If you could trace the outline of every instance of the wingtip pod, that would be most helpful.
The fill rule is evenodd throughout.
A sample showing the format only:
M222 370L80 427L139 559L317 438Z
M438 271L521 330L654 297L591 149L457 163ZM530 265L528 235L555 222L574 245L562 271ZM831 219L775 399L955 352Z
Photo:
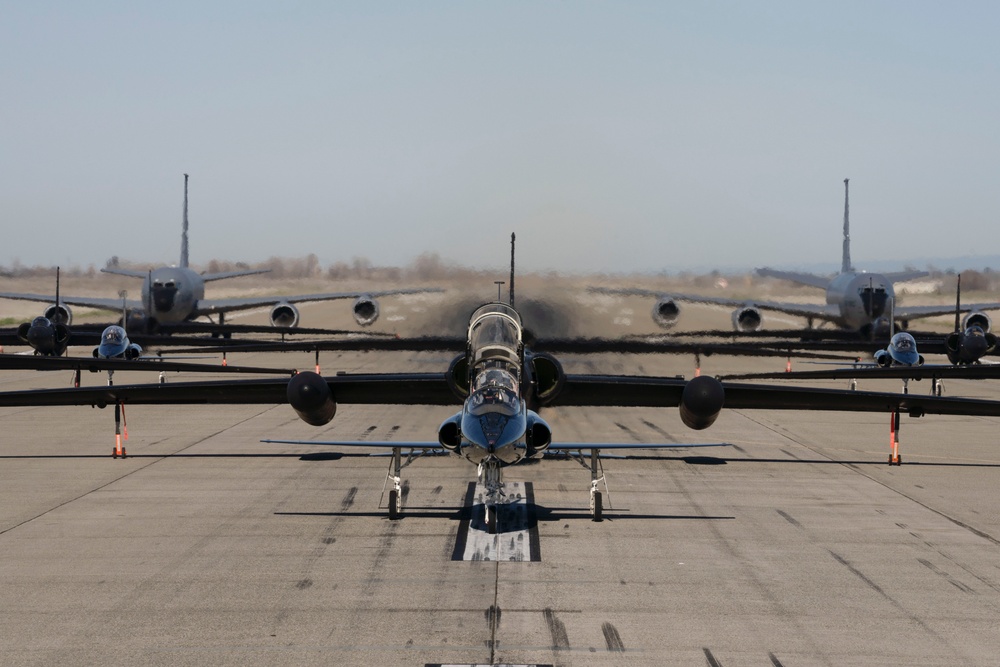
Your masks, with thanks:
M721 382L710 376L699 376L688 382L683 391L679 408L682 421L688 427L695 430L702 430L712 425L716 420L724 405L725 392Z
M316 373L309 371L303 371L292 377L287 388L287 397L289 403L303 421L314 426L321 426L330 422L336 414L336 404L328 384L324 378Z

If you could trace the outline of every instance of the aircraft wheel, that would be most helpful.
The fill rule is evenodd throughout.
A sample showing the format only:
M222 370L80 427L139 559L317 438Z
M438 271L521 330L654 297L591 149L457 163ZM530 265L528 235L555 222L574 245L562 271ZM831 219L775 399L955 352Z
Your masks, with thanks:
M496 534L498 531L498 510L497 506L487 505L485 509L486 513L486 519L487 529L489 534Z
M593 495L593 521L597 522L601 522L603 519L602 492L596 491Z
M398 492L395 488L389 491L389 520L395 520L399 519Z

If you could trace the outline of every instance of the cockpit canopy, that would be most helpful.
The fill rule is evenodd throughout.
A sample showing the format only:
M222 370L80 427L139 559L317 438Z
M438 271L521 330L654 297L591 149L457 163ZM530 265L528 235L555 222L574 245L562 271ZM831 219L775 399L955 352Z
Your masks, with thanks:
M125 341L126 335L124 329L118 326L108 326L105 330L102 337L102 345L120 345Z
M520 410L520 401L517 392L507 387L496 384L489 384L473 392L468 400L468 410L472 415L479 416L489 413L497 413L507 416L515 416Z
M474 366L487 359L501 359L513 362L519 362L521 347L521 322L517 311L507 304L499 303L493 303L482 306L474 312L470 320L468 339L472 356L472 365Z

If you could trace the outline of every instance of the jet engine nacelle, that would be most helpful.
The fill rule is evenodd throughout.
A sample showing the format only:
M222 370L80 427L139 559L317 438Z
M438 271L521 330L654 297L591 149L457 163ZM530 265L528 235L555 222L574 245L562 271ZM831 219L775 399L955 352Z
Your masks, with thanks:
M702 430L712 425L716 420L724 404L724 389L721 383L713 377L707 376L700 376L689 381L683 391L679 408L682 422L691 429Z
M292 304L286 302L282 302L275 305L270 312L270 321L272 326L292 328L298 326L300 315L298 309Z
M352 310L354 318L358 325L363 326L368 326L374 323L379 317L379 306L376 300L367 296L361 296L356 299L353 305Z
M552 442L551 430L547 423L539 416L533 412L529 412L527 419L526 430L526 444L527 448L526 455L529 458L540 458L544 452Z
M316 373L309 371L303 371L292 377L287 388L287 394L288 402L302 420L314 426L321 426L330 422L336 414L336 404L332 393L326 380Z
M762 326L762 314L758 309L750 305L746 305L736 309L732 313L731 317L734 330L740 332L755 332L760 330Z
M43 312L43 316L50 320L54 324L63 324L67 326L71 325L72 321L72 310L67 304L63 303L49 305Z
M979 326L984 332L989 333L991 329L992 320L986 313L978 311L973 311L964 316L962 323L962 328L965 329L971 326Z
M470 392L467 357L464 353L455 357L450 364L446 376L448 384L455 395L461 400L463 400L468 397Z
M439 428L438 432L439 442L441 446L450 451L456 451L460 448L461 442L461 431L460 426L463 414L459 413L444 421Z
M670 298L660 298L654 305L652 312L652 318L655 323L662 328L667 329L673 327L679 319L680 309L674 300Z
M540 405L548 405L559 395L565 383L565 374L559 360L547 353L541 352L531 354L530 361L535 388L535 394Z

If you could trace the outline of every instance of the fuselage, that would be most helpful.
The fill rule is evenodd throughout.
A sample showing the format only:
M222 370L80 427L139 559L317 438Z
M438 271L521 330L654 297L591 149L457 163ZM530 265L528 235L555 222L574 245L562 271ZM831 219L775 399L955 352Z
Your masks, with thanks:
M165 324L176 324L191 318L199 301L204 298L205 282L201 275L189 268L179 267L161 267L154 270L144 279L142 287L142 301L147 316Z
M533 454L534 450L528 440L530 430L546 434L545 447L548 443L548 427L534 411L527 409L522 393L524 358L520 317L512 307L499 302L479 307L470 318L467 353L469 395L464 402L462 411L446 422L457 425L459 431L455 451L474 464L483 464L501 467L514 464Z
M838 274L830 283L826 290L826 301L828 305L835 305L839 310L841 319L838 323L841 327L868 333L883 334L889 332L892 305L895 297L892 282L883 275L877 273L850 272Z

